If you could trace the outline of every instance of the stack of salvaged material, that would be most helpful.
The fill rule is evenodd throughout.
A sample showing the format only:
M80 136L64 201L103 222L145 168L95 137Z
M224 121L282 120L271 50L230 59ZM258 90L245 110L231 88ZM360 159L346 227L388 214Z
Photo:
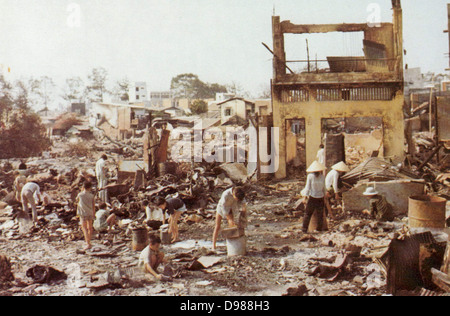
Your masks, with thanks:
M352 188L343 193L343 205L345 211L354 212L361 212L370 208L369 200L363 197L363 193L369 186L374 187L379 194L385 197L388 203L392 205L395 216L406 215L408 208L408 199L410 196L423 195L426 183L421 179L415 179L407 176L401 168L396 167L380 158L370 158L343 176L342 181L348 186Z
M383 256L379 262L385 270L387 278L387 293L395 295L414 295L414 292L421 288L432 290L438 290L433 283L433 276L432 271L441 267L444 255L445 244L436 241L431 232L427 232L401 238L394 239L391 243L388 250Z
M447 247L443 262L443 264L440 271L436 269L432 269L433 279L434 284L436 284L439 288L447 293L450 293L450 241L447 245Z
M411 178L402 173L398 169L394 167L388 162L380 158L373 157L375 158L369 158L352 170L343 176L342 180L346 183L353 185L361 180L376 181L386 181L404 179L409 179Z

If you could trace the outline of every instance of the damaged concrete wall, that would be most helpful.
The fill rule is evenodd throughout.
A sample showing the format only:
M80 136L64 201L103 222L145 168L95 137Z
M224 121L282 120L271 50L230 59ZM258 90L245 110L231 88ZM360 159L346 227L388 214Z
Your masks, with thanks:
M316 158L317 151L322 141L321 136L322 130L321 121L323 118L344 117L381 117L383 121L384 133L383 138L384 150L385 156L389 156L396 162L402 161L404 156L404 139L403 104L404 100L403 95L399 94L391 101L371 101L319 102L314 100L306 103L284 103L274 100L274 126L280 127L279 150L278 158L280 167L276 175L279 178L286 178L286 120L291 119L305 119L306 123L306 153L307 165L310 165Z
M408 209L409 197L412 196L423 195L425 187L425 182L405 180L395 180L397 181L379 182L370 182L360 183L350 190L343 193L343 203L345 211L358 212L369 209L369 199L363 195L364 192L368 186L374 186L378 192L386 198L386 199L393 207L394 212L396 216L401 215L408 215Z
M394 1L393 8L393 23L381 23L381 27L371 27L367 23L349 24L298 25L287 21L281 21L279 16L272 17L273 46L273 71L272 90L274 127L278 127L280 133L278 158L280 167L276 174L277 178L286 178L286 119L306 119L306 158L308 166L315 160L317 151L322 140L321 120L327 118L352 117L382 117L384 132L383 138L384 154L396 162L401 162L404 157L404 125L403 106L404 102L403 85L403 40L402 9L399 1ZM367 67L367 72L312 72L294 73L286 63L284 34L298 34L329 33L332 32L364 32L364 43L366 47L366 67L372 63L373 67Z

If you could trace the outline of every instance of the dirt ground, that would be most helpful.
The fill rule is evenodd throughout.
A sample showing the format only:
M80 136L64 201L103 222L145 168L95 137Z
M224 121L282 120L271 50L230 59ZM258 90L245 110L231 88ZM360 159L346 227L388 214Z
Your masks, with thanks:
M295 208L296 197L304 186L304 180L276 183L259 183L251 185L248 201L247 254L243 256L229 257L225 240L220 237L217 252L211 252L215 210L217 198L223 190L214 191L216 203L210 202L196 222L189 217L197 212L191 209L180 221L180 242L162 247L173 273L171 280L157 281L143 274L137 266L140 252L131 250L132 234L126 225L116 227L114 232L97 236L93 242L93 249L84 253L79 250L85 246L76 217L61 217L65 210L40 210L40 223L30 233L22 234L17 220L12 219L9 209L0 210L0 253L9 258L15 280L1 284L0 295L29 296L214 296L273 296L292 295L327 296L377 296L386 294L386 279L377 259L384 253L396 233L402 230L407 223L407 218L397 218L394 223L378 223L360 214L347 214L338 207L336 220L329 220L329 231L320 233L306 234L301 233L303 212ZM91 170L96 166L94 157L84 158L65 156L63 149L57 148L51 155L29 160L29 166L42 170L58 167ZM52 268L66 273L67 279L38 283L27 275L28 271L37 265ZM51 196L60 196L59 203L70 199L69 193L63 186L53 185L48 192ZM209 260L210 265L199 267L198 262L205 258ZM116 164L117 158L109 163Z
M94 241L94 253L81 255L78 250L84 246L83 240L69 241L36 233L16 240L3 237L0 241L0 253L5 254L10 258L16 281L2 294L21 295L97 295L101 296L116 295L133 295L220 296L225 295L248 296L278 296L288 294L288 289L306 285L308 295L384 295L384 279L370 256L372 252L389 244L390 239L384 228L376 228L377 224L367 220L357 220L343 226L339 221L330 223L330 231L306 236L301 233L301 218L289 217L285 211L289 196L258 196L257 201L250 205L249 225L247 230L248 242L246 256L228 257L225 241L219 240L218 253L211 253L211 241L214 220L205 220L198 223L180 223L181 242L162 247L174 270L180 270L180 274L169 282L157 282L146 277L136 268L139 252L131 251L131 236L120 234L107 234ZM330 263L351 244L362 246L362 253L333 281L310 274L322 263ZM34 284L26 275L26 271L34 265L50 266L67 274L69 279L53 284ZM113 273L120 270L128 270L127 281L116 285L92 286L98 276L106 272ZM188 270L194 259L204 256L217 257L218 263L210 268L195 271ZM374 230L379 231L383 237L365 236ZM106 252L112 252L111 258Z

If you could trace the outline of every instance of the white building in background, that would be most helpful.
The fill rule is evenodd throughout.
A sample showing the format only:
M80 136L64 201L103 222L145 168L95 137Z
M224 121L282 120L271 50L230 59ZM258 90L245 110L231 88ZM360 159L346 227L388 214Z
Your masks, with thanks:
M129 102L132 103L149 101L149 95L146 82L135 82L130 84L129 93Z

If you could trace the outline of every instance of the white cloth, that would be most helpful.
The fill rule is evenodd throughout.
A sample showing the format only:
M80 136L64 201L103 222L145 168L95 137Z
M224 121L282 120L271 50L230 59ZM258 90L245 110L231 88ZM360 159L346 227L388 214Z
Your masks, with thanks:
M147 264L150 264L150 257L151 251L150 246L147 246L141 253L139 258L138 265L140 267L144 267L146 263Z
M317 177L314 173L310 173L307 178L307 182L305 188L302 192L304 192L304 196L306 196L316 198L323 198L325 195L325 178L323 174L321 172Z
M146 210L147 221L151 220L152 221L164 221L164 215L163 211L159 208L153 209L148 206L147 205Z
M335 193L338 193L339 191L338 184L339 176L339 172L333 169L327 175L325 181L326 189L329 190L332 188L333 188Z
M322 148L318 151L317 156L317 161L323 165L325 165L325 150Z

